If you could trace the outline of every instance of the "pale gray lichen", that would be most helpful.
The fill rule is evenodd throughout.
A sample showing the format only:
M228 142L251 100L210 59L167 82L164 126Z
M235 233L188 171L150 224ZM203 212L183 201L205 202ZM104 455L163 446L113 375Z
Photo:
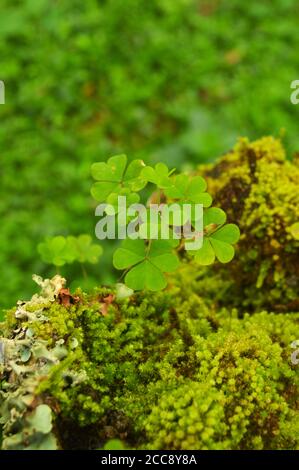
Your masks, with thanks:
M18 325L10 338L0 338L0 375L1 379L0 404L2 430L3 436L2 449L57 449L57 443L52 430L52 412L50 407L37 397L36 391L40 383L47 375L51 367L58 364L61 360L67 356L68 352L63 339L58 340L53 347L49 347L47 341L35 337L34 331L29 327L32 322L39 322L43 323L49 321L43 313L45 304L53 302L57 299L59 292L65 285L65 279L57 275L52 279L44 280L38 276L33 276L34 281L42 288L40 294L35 294L32 299L26 302L19 301L14 315Z
M47 302L53 302L57 297L60 290L65 286L66 280L62 277L58 275L55 276L51 279L47 279L43 280L40 276L34 275L32 277L35 282L41 287L41 291L39 294L35 294L30 300L26 302L22 301L17 301L17 310L14 316L18 319L30 319L32 320L38 318L42 315L43 305ZM32 307L34 307L34 312L30 312ZM40 305L40 310L36 309Z

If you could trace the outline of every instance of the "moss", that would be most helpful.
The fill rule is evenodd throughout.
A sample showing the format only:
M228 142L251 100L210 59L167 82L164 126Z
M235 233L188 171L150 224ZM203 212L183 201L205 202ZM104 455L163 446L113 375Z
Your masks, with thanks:
M280 142L272 138L265 138L253 143L242 139L232 152L222 158L217 164L204 169L216 199L228 212L230 220L241 225L242 237L235 261L224 267L202 268L184 260L179 271L170 277L168 290L155 293L136 293L128 297L119 294L121 286L110 289L102 286L87 294L78 289L73 297L64 287L65 280L57 276L51 280L35 279L41 287L41 293L27 302L21 302L8 312L6 321L0 327L2 338L0 343L1 373L0 402L4 449L19 448L100 448L109 439L118 438L131 448L166 449L299 449L299 372L291 361L291 343L299 338L298 285L298 243L289 228L298 218L298 167L286 159Z
M100 447L108 438L120 438L132 447L180 449L249 448L296 448L299 444L295 431L298 415L298 373L290 362L290 343L299 336L299 314L274 314L262 312L240 318L236 309L218 309L212 300L207 301L199 294L201 279L194 278L194 268L186 265L167 292L135 294L124 301L114 301L106 315L101 312L102 297L108 293L99 290L89 295L81 295L79 303L64 308L57 299L44 309L41 319L18 319L18 327L33 331L32 354L27 366L34 372L35 383L30 386L36 403L50 406L55 417L53 428L58 446L64 448L81 447L71 436L85 434L84 445L91 448ZM2 392L2 406L6 406L12 392L20 394L20 387L16 383L13 391L10 386ZM8 383L14 373L8 363L3 370L3 379ZM182 281L190 276L194 279L186 289ZM3 441L7 443L13 437L10 430ZM15 356L15 364L20 364L20 349ZM47 367L41 366L39 360L47 363ZM21 369L19 378L26 377Z
M154 449L162 449L166 448L190 450L195 449L219 449L226 448L227 444L223 439L226 431L226 426L224 420L224 410L222 404L224 400L223 394L216 389L205 384L186 380L183 384L173 390L172 393L164 392L158 402L145 421L145 427L149 441L145 446Z
M74 305L67 308L59 304L55 304L49 307L48 305L43 310L45 316L49 318L50 322L40 322L38 319L27 324L34 332L37 335L42 339L49 341L53 345L57 339L62 339L66 340L70 337L70 333L74 332L75 322L81 314ZM78 341L82 335L81 328L76 328L76 337Z
M251 143L246 139L241 139L233 150L219 160L216 164L201 168L200 172L207 176L209 189L218 204L227 212L229 221L239 224L242 235L235 261L220 271L222 280L232 279L234 282L228 292L229 299L235 299L236 306L242 304L245 309L269 308L278 311L299 310L299 242L292 233L292 227L299 219L299 169L297 161L288 161L280 140L270 137L266 137Z

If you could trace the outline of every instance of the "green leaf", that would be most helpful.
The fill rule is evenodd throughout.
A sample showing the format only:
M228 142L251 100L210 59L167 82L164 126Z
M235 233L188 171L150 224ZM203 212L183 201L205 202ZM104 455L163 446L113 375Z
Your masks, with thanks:
M166 165L162 163L157 163L154 168L147 166L142 170L142 177L147 181L156 184L157 187L162 189L170 187L172 184L170 177L170 175L174 170L170 171Z
M233 259L235 252L233 245L239 240L240 234L239 228L233 224L228 224L221 227L210 235L204 237L203 246L194 252L190 251L189 253L194 256L195 261L199 264L204 265L210 265L215 261L215 257L222 263L228 263ZM218 221L222 221L224 216L217 212Z
M99 202L106 202L108 198L111 194L122 195L127 195L128 193L124 194L123 190L131 192L140 191L146 184L146 180L141 176L141 172L145 165L142 160L133 160L127 167L127 159L126 155L120 155L109 158L107 163L103 162L94 163L91 167L91 171L93 178L98 181L92 185L91 192L92 196Z
M132 191L134 192L142 190L146 184L146 182L144 178L142 178L141 173L145 166L144 162L141 160L133 160L129 165L124 176L123 181L125 185L126 186Z
M122 179L127 163L127 156L123 154L109 158L107 163L105 162L100 162L92 164L91 168L91 172L94 179L101 181L105 181L118 183Z
M214 250L216 256L218 260L222 263L226 263L230 262L233 258L235 252L233 247L229 244L210 237L210 239L209 240Z
M93 244L91 236L87 235L80 235L77 239L77 251L76 260L82 263L89 262L87 263L96 264L103 251L102 247L97 244Z
M205 209L204 212L203 217L203 221L204 227L209 226L207 225L215 224L220 226L222 225L226 222L226 218L227 218L226 214L222 209L214 207L210 207L212 208Z
M197 197L197 195L202 193L206 191L207 187L207 184L205 180L200 176L194 176L196 177L192 177L190 184L189 182L188 190L188 194L191 200Z
M65 254L66 240L63 236L57 236L47 239L38 245L38 251L41 256L43 261L46 263L52 264L56 266L63 266L67 262L65 258Z
M204 266L213 264L215 260L215 253L211 244L209 240L210 239L205 239L204 238L202 247L198 250L197 250L195 254L195 258L194 258L197 263ZM192 254L192 251L188 253Z
M86 262L94 264L97 263L99 258L103 251L101 246L96 244L92 244L92 238L88 235L83 234L77 237L69 236L66 238L62 236L58 236L46 239L46 241L38 245L38 250L44 262L58 266L62 266L68 263L72 263L75 261L82 263Z
M64 251L64 258L66 263L71 263L75 261L77 257L77 241L76 237L72 236L68 236L66 239L66 243Z
M143 239L168 239L176 246L178 243L178 239L174 238L174 233L172 225L175 225L175 219L172 213L170 213L168 219L163 219L160 212L156 213L154 218L152 212L153 208L149 207L139 218L140 223L138 229L139 236ZM184 225L181 222L180 225Z
M172 251L175 242L171 240L153 240L148 246L143 240L137 239L138 240L125 239L122 246L115 251L113 259L114 266L118 269L130 269L125 278L125 282L128 287L134 290L139 290L146 289L154 291L163 289L168 284L163 273L174 271L179 266L179 261L176 255Z
M146 260L132 268L126 276L125 281L128 286L129 287L134 290L140 290L147 289L153 291L161 290L167 286L167 282L164 276L159 268L158 268L148 260Z
M111 193L107 198L106 202L111 205L113 206L114 210L111 214L108 207L105 213L112 215L118 214L120 212L124 212L130 205L135 204L139 202L140 198L139 194L130 192L129 188L121 188L119 192L120 193ZM126 206L125 206L123 211L121 211L119 206L118 205L118 197L121 196L126 196ZM128 215L126 219L129 219Z
M135 240L132 240L128 238L122 244L122 246L115 251L113 259L113 263L116 269L125 269L130 266L134 265L138 263L144 259L145 252L144 245L144 241L139 239Z
M201 176L191 177L184 174L180 174L173 178L173 183L171 187L166 189L165 193L169 198L180 201L180 203L190 203L201 204L205 207L209 207L212 202L212 198L209 193L205 192L207 186L205 181Z
M233 244L237 242L239 240L240 236L240 231L236 224L227 224L218 230L211 236L212 238L229 244Z

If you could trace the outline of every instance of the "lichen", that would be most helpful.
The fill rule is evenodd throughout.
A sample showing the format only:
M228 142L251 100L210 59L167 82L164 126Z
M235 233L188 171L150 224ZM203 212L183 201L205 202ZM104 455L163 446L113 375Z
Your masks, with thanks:
M4 326L3 330L7 335L0 340L1 352L0 370L1 376L0 405L1 409L2 439L2 449L54 449L58 447L52 428L52 411L50 406L43 400L38 391L40 385L54 368L69 353L64 345L65 341L60 330L58 336L52 335L53 330L48 330L48 337L44 335L43 325L49 325L48 313L54 305L60 290L65 285L65 280L59 276L55 276L52 280L44 280L34 275L34 279L41 287L40 295L34 295L30 301L26 302L19 301L13 315L9 314L8 321Z

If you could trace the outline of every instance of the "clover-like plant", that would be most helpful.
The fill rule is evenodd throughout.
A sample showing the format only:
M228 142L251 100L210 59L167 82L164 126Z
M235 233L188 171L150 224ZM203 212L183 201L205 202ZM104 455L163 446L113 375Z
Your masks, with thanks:
M190 251L191 256L193 253L195 261L199 264L204 265L213 264L216 257L220 263L228 263L233 259L235 252L233 245L239 240L240 235L239 228L234 224L228 224L224 225L226 221L226 215L224 211L218 208L209 208L204 212L203 221L204 234L202 247L199 249L194 251Z
M128 287L135 290L139 290L146 289L155 291L165 288L167 283L164 273L175 271L179 265L179 259L173 249L178 244L178 240L150 240L146 245L142 239L132 240L128 238L123 242L121 247L117 249L114 255L114 266L118 269L128 269L125 280Z
M123 270L124 281L127 288L135 290L161 290L167 286L167 274L176 270L183 258L200 265L211 265L217 260L222 263L229 263L235 255L234 244L238 241L240 234L238 227L233 224L226 224L226 214L222 209L212 206L212 198L208 192L206 182L201 176L182 173L175 174L175 169L169 170L165 164L157 163L155 167L147 166L140 160L134 160L129 163L125 154L109 158L107 162L94 163L91 169L92 175L96 181L91 188L91 195L104 206L107 217L114 218L114 224L126 229L126 236L113 254L113 264L116 269ZM102 246L93 243L90 235L81 235L77 237L70 236L66 237L60 236L48 238L37 247L44 262L52 264L58 267L75 262L96 264L102 253ZM140 192L149 184L152 191L141 214L136 207L141 198ZM169 206L173 209L168 214L165 228L164 209ZM120 208L119 200L125 196L125 205ZM156 216L153 221L151 216L154 209ZM198 204L203 212L197 213ZM187 204L189 211L184 212ZM194 247L194 242L201 241ZM131 212L128 216L127 207Z
M100 245L92 243L92 239L90 235L82 234L77 237L71 236L66 237L58 236L48 238L43 242L38 245L38 251L42 259L45 263L52 264L57 267L63 266L66 264L70 264L76 261L80 263L89 263L96 264L103 251Z
M147 183L148 182L154 183L158 188L163 189L170 188L173 184L170 178L170 175L176 170L173 170L170 172L166 164L160 163L156 163L155 168L148 166L147 166L142 170L141 174Z
M92 177L96 180L91 189L91 195L99 202L106 202L114 206L117 204L117 197L121 195L126 196L129 205L139 201L138 191L144 188L147 182L142 176L141 171L145 165L142 160L134 160L129 164L127 164L127 155L120 155L109 158L108 163L102 162L94 163L91 168Z
M149 198L142 217L137 215L133 218L134 226L132 231L132 219L125 218L128 230L129 238L124 239L114 253L113 262L115 269L124 270L124 281L127 287L134 290L141 290L146 289L154 291L164 289L167 284L167 273L174 271L178 268L183 257L200 265L210 265L217 260L222 263L227 263L232 260L235 252L233 245L238 241L240 234L238 227L233 224L226 224L226 214L221 208L211 207L212 198L208 192L206 182L200 175L176 174L163 163L157 163L155 167L147 166L140 160L133 160L128 166L126 155L119 155L109 159L107 163L102 162L93 164L91 169L92 175L97 182L92 186L91 194L98 202L106 204L115 209L114 214L116 220L118 211L117 204L118 196L126 196L128 205L141 201L139 191L145 188L148 184L152 186L152 194ZM161 231L162 212L160 208L168 204L173 204L180 209L187 204L191 209L187 217L182 210L179 222L173 212L168 221L169 240ZM199 203L203 209L201 231L197 230L198 215L195 208ZM156 220L148 225L148 217L149 209L158 208ZM190 244L197 239L201 239L201 245L196 249L190 249ZM155 237L151 236L151 228L155 228ZM188 226L190 231L184 230ZM145 219L147 224L144 230ZM110 215L114 213L107 211Z

